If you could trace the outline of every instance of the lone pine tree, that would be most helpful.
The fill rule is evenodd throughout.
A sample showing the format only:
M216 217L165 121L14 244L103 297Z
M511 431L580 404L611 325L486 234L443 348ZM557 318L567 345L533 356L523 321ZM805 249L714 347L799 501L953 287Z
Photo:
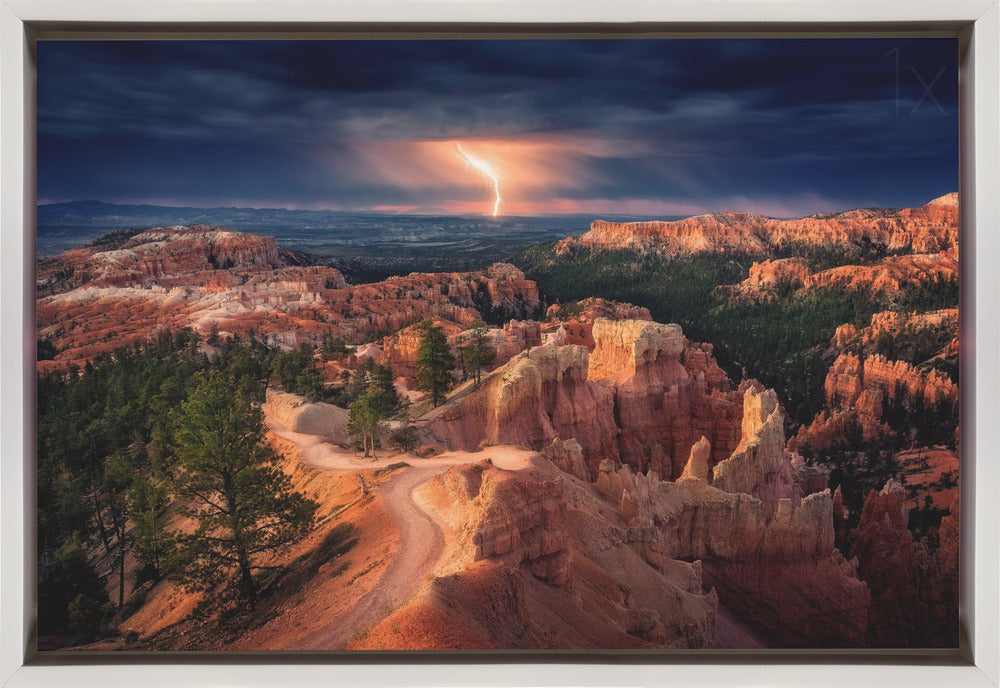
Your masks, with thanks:
M417 325L421 333L416 362L416 385L418 389L430 391L433 404L436 408L444 398L444 394L452 382L452 370L455 365L455 360L442 327L433 325L431 319L426 319Z
M193 390L175 415L175 434L178 469L175 480L177 492L189 501L185 513L197 522L193 532L174 532L178 545L170 560L170 573L190 590L208 590L222 584L246 603L251 611L257 606L257 590L253 575L264 555L287 546L311 527L317 505L293 490L287 476L274 465L276 456L264 440L263 415L255 400L260 396L259 385L248 378L238 380L222 371L212 370L195 375Z

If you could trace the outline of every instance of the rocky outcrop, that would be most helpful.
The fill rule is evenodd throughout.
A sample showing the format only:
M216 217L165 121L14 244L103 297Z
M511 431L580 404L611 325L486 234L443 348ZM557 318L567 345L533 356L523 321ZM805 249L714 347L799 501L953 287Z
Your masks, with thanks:
M678 481L693 480L699 480L707 483L709 480L709 463L711 447L707 439L703 436L692 448L688 461Z
M336 443L345 444L348 438L347 428L348 410L333 405L319 402L310 402L301 396L278 392L268 387L266 395L265 413L272 415L287 429L294 432L324 437Z
M932 406L941 401L947 401L957 405L958 397L958 387L944 374L936 370L922 371L903 361L891 361L880 355L867 357L864 363L863 374L863 383L866 389L877 388L890 400L895 399L898 389L908 401L915 401L918 397L928 406ZM851 403L846 398L844 403Z
M907 526L906 490L900 483L890 480L880 492L871 492L866 498L851 553L858 559L858 574L871 587L872 601L869 610L869 644L878 647L958 647L957 574L957 560L951 547L939 551L937 558L931 555L924 544L915 542ZM947 526L942 522L946 537L950 537L952 525Z
M684 342L682 329L676 324L663 325L656 323L637 321L613 322L601 319L594 323L595 348L588 374L589 379L600 380L615 376L621 379L633 378L639 373L648 376L653 365L669 366L668 374L678 377L681 373L680 356Z
M931 362L938 358L957 356L959 315L957 307L924 312L901 313L894 311L881 311L873 314L869 325L860 329L851 324L838 325L827 355L836 355L849 351L867 356L879 353L879 348L888 345L902 353L914 339L930 340L942 345ZM921 359L927 356L927 347L921 347ZM910 359L911 363L917 364L925 361Z
M60 293L87 284L97 287L190 284L191 277L197 275L206 281L211 279L212 273L233 269L275 269L287 265L287 254L282 254L275 244L274 238L225 230L219 227L197 225L189 227L155 228L139 232L122 243L107 244L99 243L66 252L57 257L40 261L37 278L39 293Z
M577 302L566 304L555 304L549 307L546 313L546 319L550 324L546 329L552 333L556 328L563 333L561 343L582 344L592 350L596 347L592 331L595 320L602 319L615 321L624 320L638 320L651 321L652 318L647 308L597 297L591 297Z
M807 465L802 457L796 454L792 454L790 460L792 472L792 477L798 489L798 493L803 496L823 491L828 488L831 471L828 467L820 465ZM836 510L836 494L835 496L835 512Z
M958 280L958 261L954 254L940 253L942 254L926 254L891 256L871 265L847 265L822 271L809 275L804 279L803 284L806 288L834 288L868 292L883 295L890 295L901 290L941 281Z
M610 462L605 463L595 488L617 507L628 525L627 538L651 562L660 566L674 559L699 560L707 584L715 586L721 602L755 626L774 646L815 647L854 645L864 638L869 590L856 578L853 564L845 560L834 547L833 504L829 491L809 495L796 508L791 499L781 499L770 518L760 500L748 494L725 492L696 479L671 483L632 472L627 466L615 470Z
M752 494L761 500L764 513L768 516L774 514L780 501L787 499L792 506L798 504L798 494L793 480L791 463L784 453L783 415L778 406L777 395L773 390L758 391L751 388L745 391L741 442L731 457L716 464L713 470L713 486L726 492Z
M542 449L541 454L562 471L586 482L590 482L590 472L583 457L583 451L581 446L575 439L563 440L555 438L549 445Z
M484 379L480 390L454 403L444 405L431 414L421 430L427 443L472 450L484 443L491 444L509 443L540 450L557 438L574 439L583 447L588 466L603 457L617 454L617 429L614 423L614 402L610 390L587 381L588 352L585 347L572 345L562 346L544 345L522 353Z
M739 441L739 421L742 410L742 395L730 390L728 379L709 356L712 349L686 342L678 326L636 321L614 322L599 320L594 325L595 347L588 377L615 391L615 414L620 428L619 460L642 472L651 470L664 477L673 479L680 476L689 457L691 447L703 436L710 441L713 463L728 457Z
M546 313L546 319L561 322L575 321L592 323L599 318L610 320L652 320L648 309L628 303L620 302L599 297L589 297L582 300L568 304L554 304L549 307Z
M610 321L599 319L594 323L595 348L592 354L581 345L543 345L518 355L483 381L482 390L445 405L432 414L421 428L428 443L473 450L482 443L514 443L539 451L555 439L574 439L580 444L591 479L603 459L615 459L644 472L650 470L670 479L681 476L693 445L704 435L711 445L711 464L728 457L739 442L744 390L730 391L729 381L711 358L711 347L687 342L678 326L641 321Z
M496 357L490 369L502 365L529 347L544 343L541 324L532 320L510 320L498 328L491 328L487 330L486 335L490 345L496 353Z
M676 483L661 480L655 464L632 465L624 448L615 456L614 434L649 433L642 441L651 444L659 431L650 419L663 419L647 407L642 426L636 425L640 406L670 397L669 389L691 379L679 359L685 346L680 328L639 321L613 323L599 320L594 327L596 347L591 355L584 346L542 346L521 354L486 380L481 394L467 396L450 409L446 405L424 430L439 442L447 435L471 445L484 436L477 428L488 427L487 443L508 442L539 449L558 468L579 478L595 479L595 487L626 525L619 536L650 566L664 575L675 575L682 561L695 562L697 578L716 588L722 601L776 646L813 647L855 645L865 638L869 592L834 546L834 501L827 488L804 497L807 479L795 480L795 468L784 450L783 415L774 392L749 383L736 393L742 400L738 438L723 461L712 462L713 448L706 435L689 444ZM522 514L520 491L503 496L504 509L483 520L495 525L475 531L476 554L531 571L534 577L559 586L574 579L572 572L581 563L573 553L566 569L557 553L535 544L547 509L568 523L570 511L544 507L556 493L537 494L525 488L534 506ZM651 616L639 609L630 611L624 627L658 635L664 615ZM561 500L575 504L587 499L563 479ZM587 422L565 425L581 407ZM460 498L439 498L441 504L458 504ZM594 541L594 532L589 532L579 540ZM477 482L463 478L462 490ZM563 541L549 534L549 543ZM593 457L605 457L594 467Z
M570 345L561 347L549 346L537 347L513 360L508 367L508 372L501 376L486 425L489 441L514 443L538 449L555 438L573 438L584 448L583 452L590 475L601 458L616 455L618 429L615 424L614 401L612 393L605 387L591 383L587 378L589 354L585 347Z
M701 253L736 252L765 255L786 247L803 246L819 246L857 253L863 245L875 245L891 252L906 250L927 254L958 250L958 193L951 193L918 208L897 210L863 209L834 214L816 215L796 220L780 220L744 212L727 212L702 215L671 222L658 221L617 223L598 220L592 223L590 230L577 239L567 239L557 245L557 252L571 252L575 246L631 250L670 258Z
M810 271L807 260L797 257L783 259L756 261L750 267L748 277L738 284L721 288L728 290L731 297L753 301L775 299L783 289L795 289L802 286L810 275Z
M958 279L959 265L954 253L889 256L873 264L860 265L852 264L814 272L810 271L806 261L801 258L790 258L770 261L756 262L751 266L748 278L734 285L720 286L719 290L736 300L759 301L771 300L788 291L816 289L845 289L887 297L904 290Z
M900 400L911 407L917 404L930 409L941 403L949 404L955 415L958 401L958 387L943 373L935 369L921 370L903 361L891 361L880 355L869 356L863 360L853 353L842 353L832 364L824 383L827 408L820 412L810 424L801 427L796 437L789 441L789 449L794 450L804 447L817 451L836 443L846 441L849 430L855 425L859 426L863 438L869 440L885 436L891 431L883 416L887 405ZM857 331L839 330L839 336L857 338Z
M803 258L790 258L752 263L747 279L735 285L720 287L733 298L754 301L774 299L787 290L829 288L844 289L886 296L906 289L948 280L957 280L959 264L953 253L889 256L871 265L845 265L812 273Z
M714 646L717 596L703 589L700 564L665 560L655 566L643 559L629 539L623 523L593 491L591 486L566 478L540 457L527 469L505 472L486 463L452 468L419 490L421 501L436 512L454 530L459 558L446 561L432 587L445 584L451 593L446 606L456 618L446 625L469 626L467 637L481 638L478 646L542 648L702 648ZM419 616L431 618L445 599L436 597L419 605ZM464 593L471 588L480 591L505 590L505 594L472 599ZM407 623L405 614L396 623Z

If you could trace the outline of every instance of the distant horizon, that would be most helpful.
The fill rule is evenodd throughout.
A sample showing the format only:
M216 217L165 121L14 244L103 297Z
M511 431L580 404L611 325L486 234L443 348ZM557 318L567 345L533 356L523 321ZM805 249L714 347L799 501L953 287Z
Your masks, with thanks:
M920 207L959 191L951 190L934 196L921 203L909 206L877 205L846 207L834 210L817 210L801 215L770 215L742 208L706 209L689 214L679 213L661 214L617 212L613 211L577 212L557 212L526 214L506 214L494 217L486 213L454 213L439 209L387 210L383 209L350 209L331 207L287 207L264 205L193 205L185 203L115 202L91 198L54 201L39 199L36 203L37 208L68 205L93 204L117 207L207 211L217 210L238 211L325 213L352 215L409 216L443 217L482 220L497 220L523 218L566 217L594 217L601 214L609 216L660 219L671 221L704 215L731 213L749 213L779 220L802 219L816 215L835 214L864 209L895 209Z

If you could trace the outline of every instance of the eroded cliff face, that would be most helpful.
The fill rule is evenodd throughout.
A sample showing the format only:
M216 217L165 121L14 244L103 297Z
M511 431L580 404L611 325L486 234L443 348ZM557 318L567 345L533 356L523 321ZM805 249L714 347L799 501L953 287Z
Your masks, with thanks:
M938 358L957 355L959 342L958 335L959 313L957 308L920 312L902 313L891 311L873 313L869 325L860 329L851 324L845 324L838 327L831 342L830 353L842 353L850 348L866 354L876 353L878 344L885 341L905 340L917 336L922 336L945 345L937 353Z
M652 318L647 308L597 297L591 297L572 304L555 304L549 307L546 313L546 318L550 323L557 324L562 333L562 338L558 343L582 344L592 351L596 345L593 335L593 327L596 320L601 319L614 321L627 320L638 320L651 321Z
M909 288L941 281L958 280L958 262L956 254L948 253L925 254L890 256L873 265L851 265L828 269L808 275L802 285L808 288L836 288L870 292L876 294L887 295Z
M747 426L750 432L732 458L717 465L713 485L708 484L706 440L695 445L681 479L674 483L661 481L654 475L635 474L627 465L615 470L613 462L604 462L595 488L617 507L628 526L628 538L650 563L661 565L670 560L699 560L706 585L714 586L720 600L776 646L815 647L858 645L865 637L869 593L866 585L858 580L854 563L846 560L834 546L834 501L828 489L798 499L798 489L791 483L789 465L771 423L779 414L767 396L747 392ZM759 409L767 415L762 423ZM724 490L716 485L729 482Z
M860 291L885 296L905 289L933 283L937 281L957 280L959 266L956 253L922 254L888 256L870 265L848 265L812 272L803 258L791 258L754 262L746 279L736 285L721 287L734 298L753 300L775 299L784 290L832 288Z
M110 253L94 247L69 251L40 271L37 313L39 336L49 338L59 351L55 361L42 362L41 368L65 368L68 364L81 365L92 357L164 330L190 326L206 334L214 328L222 334L255 332L281 345L293 346L303 341L317 342L327 332L354 341L380 330L398 330L430 316L465 325L485 317L523 318L535 313L539 304L536 286L511 265L497 264L482 272L417 274L390 278L380 283L349 286L339 271L328 267L298 267L284 264L281 251L274 248L273 239L209 228L176 228L144 231ZM44 297L45 289L55 290L73 287Z
M487 463L451 468L418 490L420 501L450 525L450 550L426 594L376 627L360 647L378 647L380 642L419 632L432 647L523 648L707 648L715 645L716 594L703 589L700 564L672 561L651 565L629 544L626 525L590 485L567 476L539 456L527 470L503 471ZM461 628L462 641L455 639L454 628ZM433 622L447 613L447 624Z
M802 286L811 274L807 261L803 258L795 257L782 259L755 261L750 267L748 277L741 282L734 285L719 288L728 291L731 297L753 301L777 298L779 291L786 289L796 289Z
M712 463L727 458L739 441L739 422L742 406L742 394L731 390L729 380L711 357L711 348L685 341L679 326L637 321L613 322L598 319L594 326L595 348L587 377L614 391L615 411L620 432L618 459L641 472L654 471L660 476L673 479L681 474L692 446L704 435L712 445Z
M122 242L105 245L93 245L64 252L60 256L40 261L38 268L37 285L40 294L60 293L88 284L95 287L126 286L189 284L192 277L199 276L201 280L211 279L211 273L228 269L279 268L288 265L289 254L278 249L273 238L225 230L219 227L197 225L189 227L156 228L140 232Z
M480 390L444 405L431 414L421 431L428 443L472 451L482 444L514 444L540 450L557 438L574 439L583 447L589 471L603 457L617 454L617 429L614 418L614 399L609 389L586 380L589 355L586 347L576 345L544 345L520 354L484 379Z
M716 464L713 470L713 485L718 489L729 492L751 494L761 500L764 513L769 516L773 514L782 500L788 500L791 505L797 505L799 494L792 475L792 466L784 451L783 415L779 407L776 393L772 390L757 390L749 387L745 392L741 442L734 453L727 459Z
M891 361L880 355L869 356L863 360L853 353L843 353L834 361L824 382L827 408L820 412L809 425L802 426L796 436L790 440L789 449L796 450L805 447L815 452L838 442L846 442L850 426L859 424L864 440L888 436L892 431L883 416L886 406L898 400L911 406L919 403L928 409L945 402L954 410L958 402L958 387L943 373L935 369L921 370L903 361Z
M958 593L956 534L957 530L957 499L952 513L943 520L941 526L941 546L934 555L923 542L915 542L908 528L907 491L899 482L889 481L880 492L871 492L866 499L851 554L857 558L859 575L870 585L872 600L869 610L868 643L880 647L958 647L957 609Z
M518 356L487 379L481 390L443 408L422 431L436 441L465 448L505 442L536 449L567 477L495 499L504 509L478 509L475 528L467 520L470 559L459 566L469 568L479 557L504 563L555 586L570 585L582 555L571 548L615 534L598 549L625 547L662 576L681 575L691 591L716 589L722 602L775 646L812 647L857 645L865 639L870 592L834 545L834 498L826 487L827 472L795 464L785 449L783 413L775 393L752 382L733 392L724 376L710 392L704 372L711 362L707 352L686 342L679 327L643 321L611 322L599 319L594 324L595 351L576 345L540 346ZM729 430L721 461L707 433L700 433L679 445L666 444L676 437L689 437L691 406L681 408L676 400L700 396L724 404L724 412L708 422L708 429L721 420ZM591 506L585 511L622 524L611 531L607 523L578 533L579 537L562 538L575 506L586 502L588 481L613 510ZM478 477L448 478L455 494L437 501L456 510L463 500L455 485L485 494ZM683 446L683 456L674 469L673 455L648 451L656 446ZM672 628L661 609L645 627L660 639L659 625ZM517 504L533 504L524 515Z
M429 443L470 450L484 443L513 443L539 450L556 439L579 442L590 477L595 477L601 460L612 459L631 465L640 472L651 471L670 479L681 476L692 446L704 435L712 445L712 464L728 457L739 442L743 402L742 390L731 391L728 379L711 357L711 346L687 342L678 326L633 320L615 321L597 319L592 327L596 346L592 354L584 345L542 345L520 354L484 380L482 391L443 406L429 418L422 430Z
M576 246L634 250L670 258L701 253L739 252L766 255L785 246L796 245L831 247L846 251L857 251L864 243L880 246L891 252L904 250L927 254L958 250L958 193L951 193L918 208L897 210L863 209L828 215L819 215L793 220L779 220L750 213L734 212L707 214L671 222L662 221L618 223L599 220L593 222L589 231L576 239L566 239L557 246L557 251L571 251Z

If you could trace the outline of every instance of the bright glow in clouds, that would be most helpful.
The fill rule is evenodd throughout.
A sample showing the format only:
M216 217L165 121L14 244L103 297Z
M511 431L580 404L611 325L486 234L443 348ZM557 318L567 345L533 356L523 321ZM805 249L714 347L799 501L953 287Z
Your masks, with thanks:
M606 181L592 163L612 147L581 138L548 135L544 137L481 138L413 141L359 141L340 145L335 149L316 149L317 158L321 159L325 174L338 179L350 179L360 186L371 185L400 191L397 199L379 198L375 204L359 203L353 207L362 210L376 205L415 209L420 212L455 214L491 213L494 207L484 208L480 184L470 184L472 173L490 187L495 205L497 190L501 198L498 215L528 214L528 209L542 207L547 200L562 197L576 197L592 186ZM498 182L495 187L492 177L473 167L458 151L459 147L470 158L487 162Z
M492 216L497 218L501 201L499 178L500 180L499 172L489 162L477 158L467 153L462 147L460 143L456 142L456 147L460 158L464 160L467 170L470 166L493 183L495 199Z
M607 196L593 190L607 186L609 180L600 163L607 158L623 158L642 163L649 150L623 139L590 138L582 134L564 133L557 135L410 141L360 141L342 145L334 151L318 149L326 175L355 181L359 186L370 185L399 191L399 198L358 201L347 196L338 207L346 210L465 215L483 214L482 190L469 183L474 161L488 161L489 174L477 167L474 172L494 193L494 205L486 212L506 216L575 213L593 215L684 216L728 210L741 210L779 217L803 217L812 213L843 210L844 204L812 193L780 196L724 196L701 202L693 200L705 192L696 183L683 176L684 165L663 165L659 171L665 181L663 191L655 197L647 194ZM251 199L230 205L251 205ZM329 202L316 207L333 207Z

